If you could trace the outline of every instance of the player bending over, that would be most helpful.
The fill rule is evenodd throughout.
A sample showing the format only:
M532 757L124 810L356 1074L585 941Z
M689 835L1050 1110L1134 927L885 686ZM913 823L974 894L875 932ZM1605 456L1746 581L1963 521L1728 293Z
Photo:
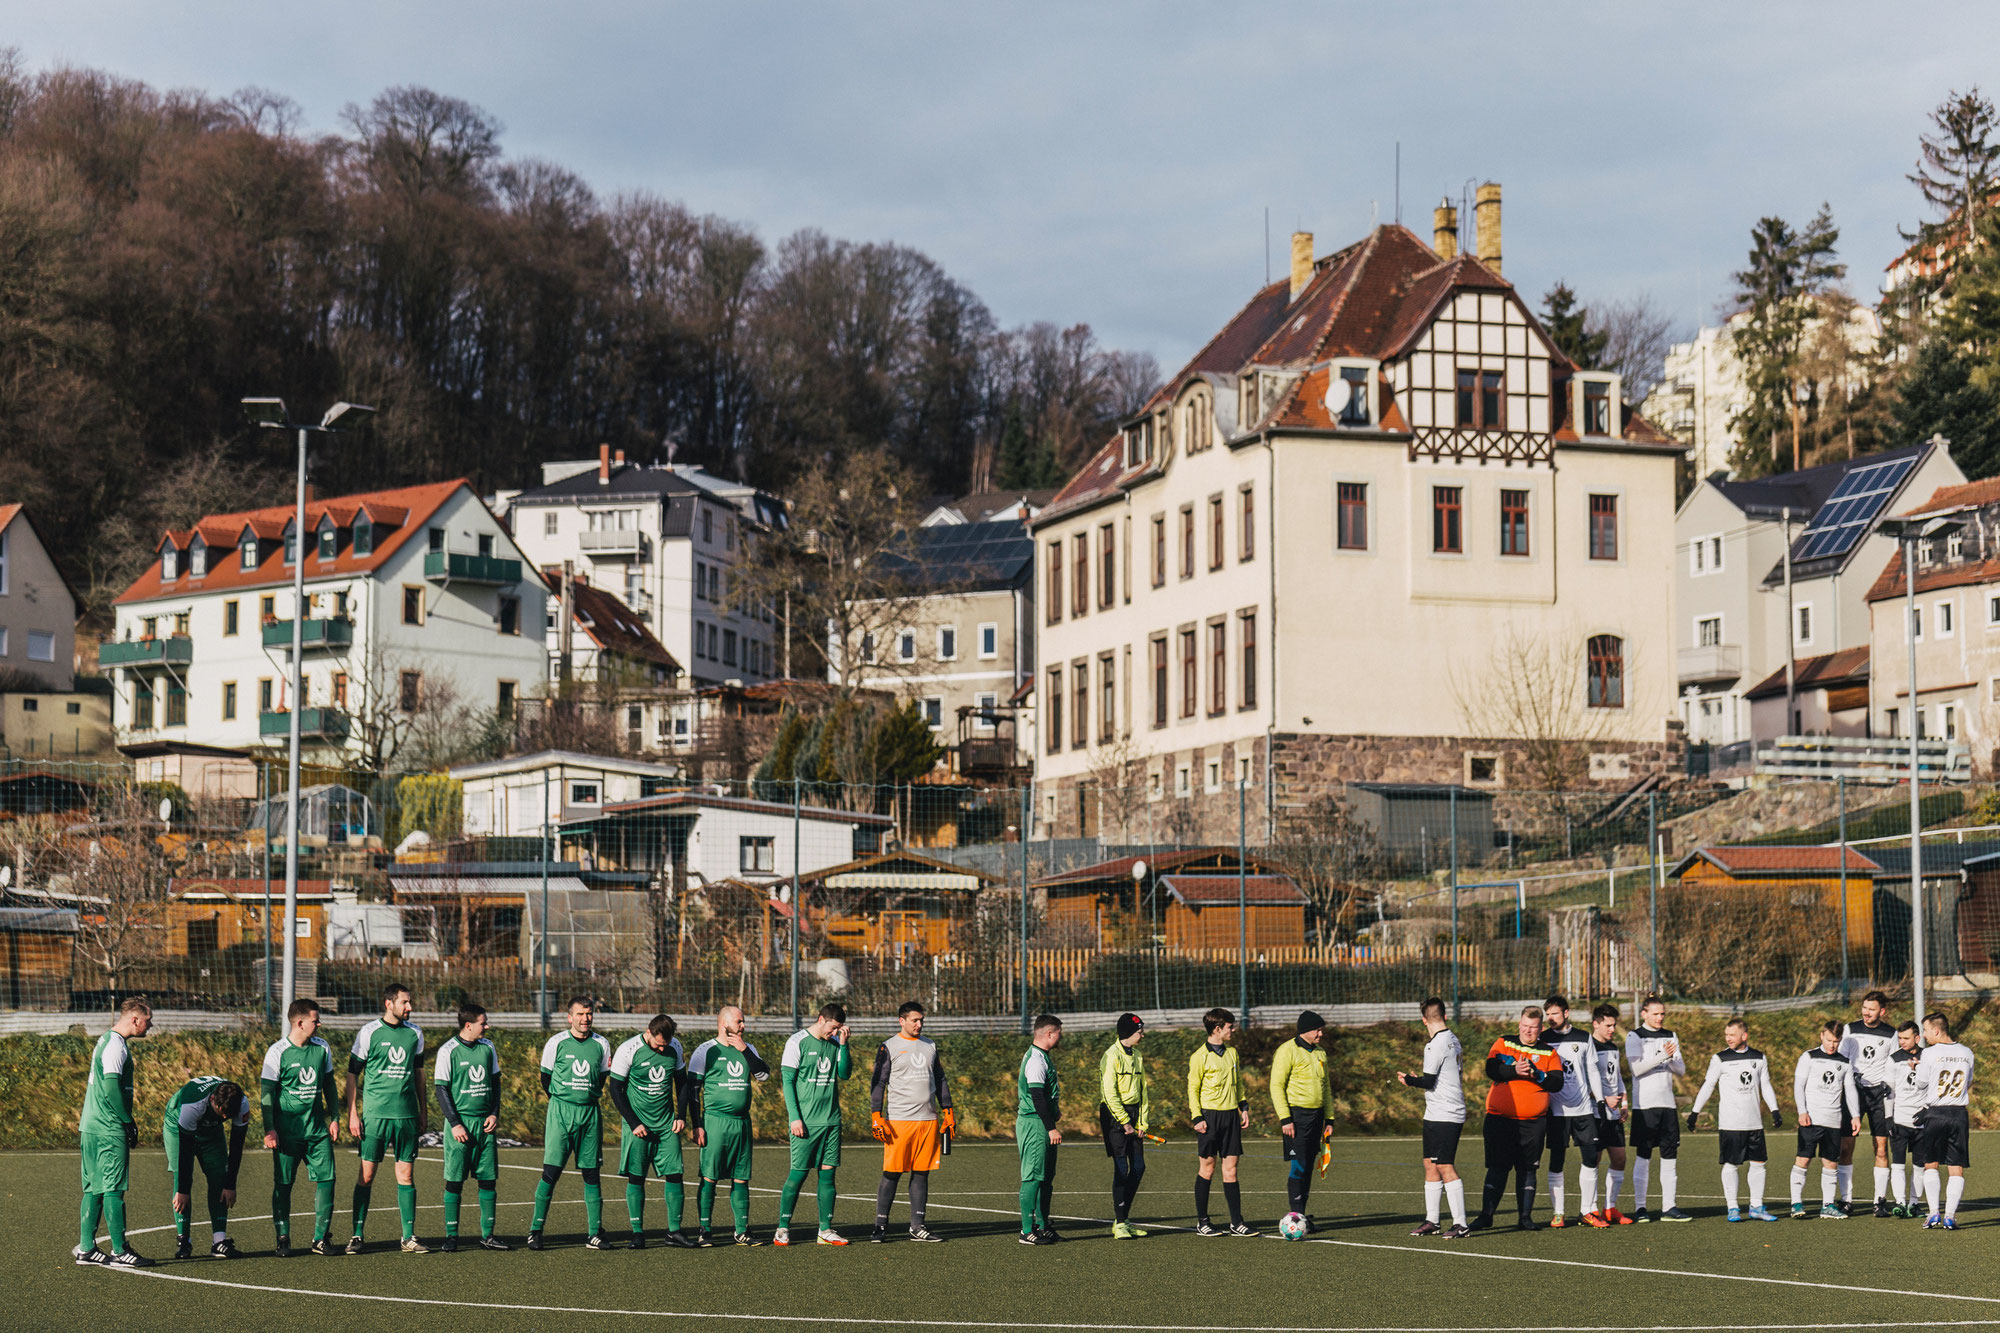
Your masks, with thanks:
M531 1227L526 1243L529 1250L543 1249L543 1227L554 1190L566 1163L573 1156L582 1178L586 1212L586 1249L610 1250L618 1247L603 1234L601 1177L602 1143L600 1097L609 1075L613 1051L607 1038L593 1032L594 1006L590 999L578 995L567 1006L568 1029L551 1037L543 1048L540 1064L542 1088L549 1098L545 1121L545 1148L540 1180L536 1187Z
M824 1004L811 1024L788 1038L781 1060L781 1088L788 1119L790 1171L780 1191L778 1224L773 1244L789 1247L791 1216L807 1176L817 1170L818 1245L844 1246L850 1243L833 1228L842 1127L838 1086L852 1074L845 1009L839 1003Z
M626 1180L626 1200L633 1250L646 1249L644 1226L645 1183L649 1172L661 1176L669 1221L664 1233L664 1242L673 1247L693 1247L679 1232L684 1212L684 1165L680 1135L685 1126L684 1111L677 1110L677 1095L685 1102L683 1049L675 1036L677 1023L669 1014L656 1014L645 1030L623 1042L614 1054L609 1081L610 1096L622 1120L620 1171Z
M512 1248L494 1236L497 1207L497 1112L499 1104L499 1063L496 1049L486 1035L490 1022L484 1007L469 1000L458 1006L458 1032L441 1046L433 1070L433 1093L446 1127L442 1137L445 1236L439 1249L447 1253L457 1252L463 1185L469 1174L476 1182L482 1249L504 1251Z
M1919 1061L1918 1079L1924 1100L1921 1115L1924 1161L1924 1188L1930 1211L1924 1225L1927 1229L1956 1229L1956 1215L1965 1187L1964 1173L1969 1165L1969 1100L1975 1062L1973 1050L1954 1039L1947 1016L1935 1011L1923 1019L1925 1047ZM1941 1207L1939 1199L1939 1165L1950 1172Z
M329 1255L336 1173L333 1149L340 1133L340 1108L330 1045L317 1034L321 1019L319 1007L312 998L296 998L287 1010L289 1031L266 1050L260 1074L260 1101L264 1146L271 1151L273 1171L272 1207L277 1257L291 1257L290 1218L292 1191L301 1163L314 1184L314 1231L311 1253Z
M1455 1169L1455 1156L1464 1125L1466 1110L1462 1078L1463 1050L1459 1040L1446 1024L1446 1007L1441 997L1431 997L1422 1002L1421 1017L1427 1035L1421 1072L1399 1072L1397 1078L1404 1086L1424 1090L1425 1100L1422 1121L1422 1156L1424 1172L1425 1220L1410 1234L1420 1236L1439 1235L1440 1199L1448 1199L1453 1225L1441 1234L1447 1239L1458 1239L1467 1235L1463 1182Z
M878 1046L870 1087L872 1134L884 1146L875 1220L870 1239L874 1243L884 1243L900 1175L909 1171L910 1240L940 1244L945 1238L927 1226L926 1215L930 1173L939 1166L942 1154L941 1140L955 1131L955 1114L935 1043L922 1035L926 1012L920 1001L908 1000L898 1010L899 1031Z
M1714 1094L1718 1099L1717 1115L1722 1184L1729 1222L1742 1222L1746 1216L1739 1208L1739 1172L1747 1162L1750 1206L1747 1218L1768 1223L1780 1220L1764 1207L1768 1154L1761 1111L1768 1107L1772 1129L1782 1128L1782 1117L1765 1054L1749 1045L1746 1021L1740 1018L1731 1018L1725 1026L1725 1049L1711 1057L1706 1076L1687 1118L1687 1127L1694 1130L1700 1112Z
M1850 1062L1838 1050L1842 1034L1841 1025L1830 1020L1822 1024L1820 1045L1801 1054L1795 1067L1794 1096L1798 1114L1797 1155L1791 1175L1792 1217L1801 1219L1809 1215L1803 1197L1808 1168L1815 1155L1821 1158L1822 1220L1842 1220L1848 1216L1838 1197L1837 1164L1841 1139L1858 1133L1860 1105Z

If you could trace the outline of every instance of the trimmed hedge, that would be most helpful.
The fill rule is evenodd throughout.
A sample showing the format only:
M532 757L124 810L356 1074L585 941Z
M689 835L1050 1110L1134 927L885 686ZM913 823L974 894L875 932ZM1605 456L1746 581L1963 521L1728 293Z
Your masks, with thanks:
M71 1148L94 1033L87 1036L13 1036L0 1039L0 1149ZM1419 1067L1423 1044L1421 1025L1409 1023L1333 1031L1328 1040L1333 1091L1329 1112L1338 1134L1415 1134L1421 1114L1422 1096L1394 1082L1395 1071ZM144 1143L158 1144L161 1109L183 1082L199 1073L228 1076L254 1090L262 1055L276 1033L249 1030L231 1033L167 1033L135 1042L137 1114ZM1016 1072L1027 1043L1020 1035L948 1035L936 1039L953 1091L961 1137L1002 1138L1012 1135L1016 1111ZM539 1143L545 1106L537 1075L541 1033L495 1030L502 1068L501 1133ZM1150 1031L1141 1043L1152 1082L1152 1131L1169 1135L1187 1135L1186 1068L1199 1031ZM1104 1032L1068 1034L1055 1053L1067 1131L1096 1135L1097 1063L1113 1036ZM1770 1054L1782 1102L1790 1116L1789 1079L1796 1054L1817 1043L1816 1026L1833 1011L1800 1011L1751 1017L1752 1044ZM1251 1136L1275 1137L1277 1128L1266 1077L1273 1052L1290 1032L1255 1028L1239 1041L1251 1099ZM1684 1043L1689 1075L1680 1082L1683 1110L1698 1087L1710 1052L1721 1048L1722 1018L1669 1014ZM855 1075L843 1089L843 1108L851 1137L866 1138L868 1079L880 1037L854 1037ZM2000 1068L2000 1015L1990 1006L1950 1006L1964 1039L1980 1053L1982 1068ZM1494 1038L1514 1025L1470 1020L1455 1026L1466 1049L1466 1086L1475 1104L1484 1093L1483 1057ZM753 1098L753 1122L759 1138L779 1139L785 1131L782 1101L774 1080ZM1978 1079L1971 1110L1975 1128L2000 1126L2000 1074ZM783 1041L767 1035L755 1042L775 1067ZM344 1066L348 1034L330 1034L338 1064ZM618 1120L607 1098L603 1113L612 1133ZM681 1038L689 1050L708 1034L688 1033ZM445 1033L426 1032L433 1050ZM630 1034L606 1031L615 1043Z

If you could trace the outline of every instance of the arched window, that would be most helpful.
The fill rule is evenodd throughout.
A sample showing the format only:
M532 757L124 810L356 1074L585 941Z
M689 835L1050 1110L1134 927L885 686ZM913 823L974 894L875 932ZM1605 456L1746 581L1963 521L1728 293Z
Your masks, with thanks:
M1624 671L1622 638L1614 635L1594 635L1587 641L1587 704L1595 708L1622 708L1624 704Z

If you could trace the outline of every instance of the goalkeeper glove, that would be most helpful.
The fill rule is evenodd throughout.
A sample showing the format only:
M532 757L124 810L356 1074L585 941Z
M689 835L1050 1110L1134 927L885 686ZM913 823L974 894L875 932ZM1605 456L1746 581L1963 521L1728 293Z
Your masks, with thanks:
M1784 1120L1782 1112L1774 1109L1770 1112L1772 1128L1776 1130L1783 1128Z
M128 1122L125 1126L125 1138L128 1149L133 1149L138 1146L139 1138L138 1131L135 1123Z
M954 1108L946 1107L941 1110L941 1119L943 1132L947 1134L954 1134L956 1124Z
M885 1116L880 1112L875 1112L872 1116L871 1134L876 1140L887 1144L891 1138L891 1133Z
M1686 1126L1688 1130L1692 1131L1696 1129L1699 1113L1692 1110L1686 1115Z

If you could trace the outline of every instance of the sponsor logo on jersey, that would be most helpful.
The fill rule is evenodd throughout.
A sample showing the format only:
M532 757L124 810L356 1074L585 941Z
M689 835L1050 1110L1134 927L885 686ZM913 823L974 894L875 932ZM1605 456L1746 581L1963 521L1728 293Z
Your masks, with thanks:
M725 1060L723 1066L727 1075L732 1078L738 1078L742 1077L747 1067L745 1063L733 1060Z
M1838 1079L1838 1071L1829 1069L1820 1074L1819 1078L1823 1087L1832 1087Z
M405 1051L398 1047L390 1046L385 1048L387 1055L390 1064L399 1066L405 1063L407 1056Z
M1755 1077L1752 1071L1746 1069L1739 1074L1738 1077L1740 1087L1747 1089L1751 1088L1755 1081Z
M667 1071L663 1066L653 1065L647 1071L648 1082L657 1085L665 1082Z
M827 1057L823 1055L818 1058L818 1066L821 1074L829 1073L832 1061Z
M469 1082L475 1084L484 1083L487 1072L485 1067L481 1065L475 1065L468 1068L467 1075Z
M303 1087L313 1087L316 1083L318 1070L308 1066L300 1066L297 1071L298 1084Z
M578 1076L583 1076L587 1074L589 1070L589 1062L582 1058L573 1058L571 1062L574 1073Z

